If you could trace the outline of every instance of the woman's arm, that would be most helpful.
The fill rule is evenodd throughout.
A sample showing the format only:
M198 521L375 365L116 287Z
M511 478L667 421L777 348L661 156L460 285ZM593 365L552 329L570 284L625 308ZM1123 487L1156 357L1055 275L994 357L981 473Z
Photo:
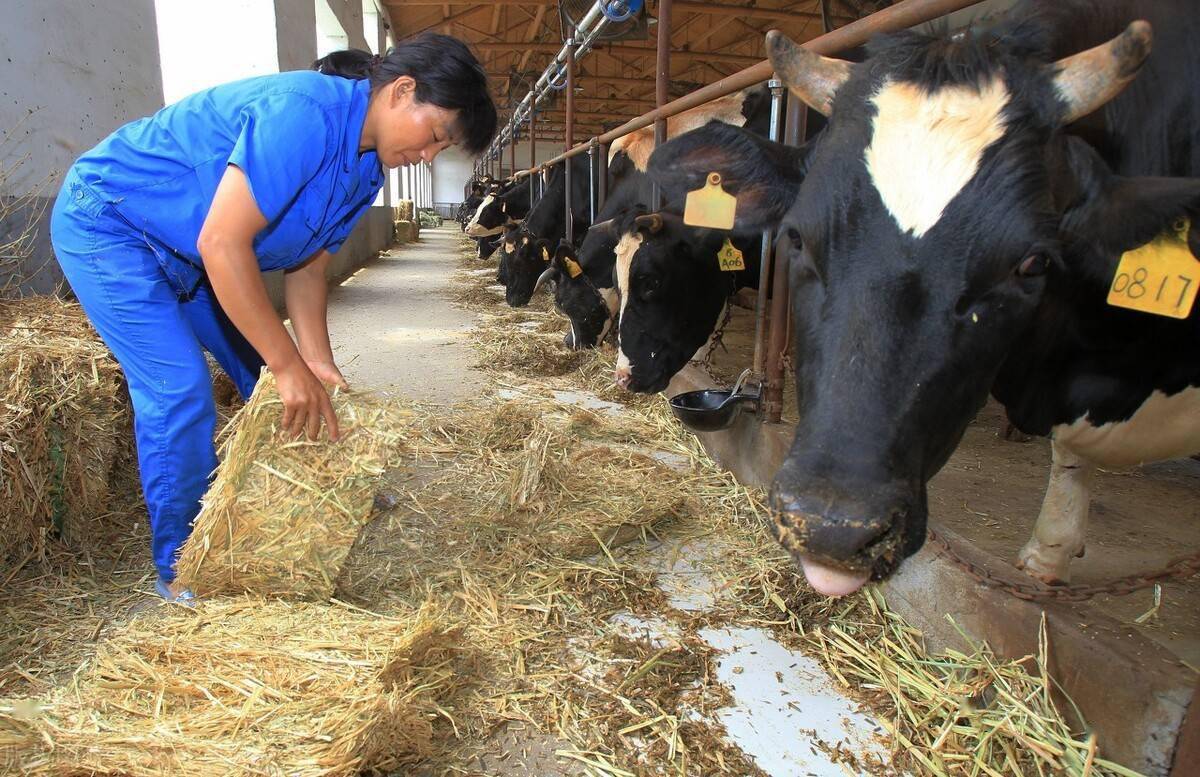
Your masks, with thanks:
M326 273L332 255L323 250L298 267L287 271L284 277L284 291L286 306L298 343L300 355L315 375L325 382L348 388L348 384L336 366L330 344L327 322L327 300L328 292Z
M254 237L266 226L267 220L258 207L244 173L231 164L223 175L198 238L197 247L218 300L230 319L262 357L276 378L284 408L282 426L295 436L306 430L310 439L317 438L323 417L333 440L338 436L337 422L328 393L306 364L270 303L253 248Z

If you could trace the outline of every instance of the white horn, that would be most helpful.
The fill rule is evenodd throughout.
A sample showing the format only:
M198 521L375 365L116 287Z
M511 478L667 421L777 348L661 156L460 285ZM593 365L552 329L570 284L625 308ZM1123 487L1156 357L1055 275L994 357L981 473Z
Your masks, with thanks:
M1134 78L1151 51L1153 35L1151 25L1142 19L1129 24L1125 30L1114 38L1093 48L1059 60L1057 64L1058 70L1054 83L1060 97L1067 106L1063 123L1070 123L1096 110L1118 95Z
M533 291L534 295L550 277L555 268L552 263L539 277L534 287Z
M851 63L843 60L821 56L796 44L779 30L770 30L766 37L766 47L769 58L776 72L794 95L826 117L832 113L832 102L837 91L851 76Z

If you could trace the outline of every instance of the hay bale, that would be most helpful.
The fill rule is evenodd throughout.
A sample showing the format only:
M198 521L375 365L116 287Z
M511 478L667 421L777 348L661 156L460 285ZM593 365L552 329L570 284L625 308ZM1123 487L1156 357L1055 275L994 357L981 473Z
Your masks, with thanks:
M160 617L139 617L109 638L69 685L42 698L0 702L0 755L8 746L17 773L37 775L86 774L113 775L344 775L394 771L430 752L438 710L454 685L461 631L428 606L386 617L349 607L241 598L203 603L193 611L172 607Z
M131 416L122 371L90 324L79 305L50 297L39 296L13 301L0 301L0 505L0 558L41 554L46 536L59 534L67 538L87 536L82 527L107 511L114 467L131 449Z
M404 220L396 220L393 226L393 241L398 244L402 244L412 242L416 239L416 231L414 228L413 222Z
M176 566L178 577L199 594L246 591L264 595L329 598L345 556L370 514L376 485L385 465L385 447L395 442L394 422L381 402L368 396L337 392L333 399L343 436L338 442L330 442L324 432L317 441L286 439L278 429L283 407L273 376L265 371L251 399L230 423L220 449L221 463Z
M409 199L401 199L395 207L395 219L403 221L412 221L415 212L415 208L413 200Z

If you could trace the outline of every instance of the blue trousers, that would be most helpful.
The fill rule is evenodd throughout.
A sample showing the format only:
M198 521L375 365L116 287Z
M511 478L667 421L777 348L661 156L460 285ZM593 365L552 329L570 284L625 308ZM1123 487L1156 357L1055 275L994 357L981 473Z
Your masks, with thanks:
M164 250L133 227L91 189L69 173L51 214L51 237L57 259L78 301L125 373L132 404L140 475L151 527L153 560L162 579L174 580L173 567L178 551L188 536L217 462L213 439L216 417L211 381L203 351L210 352L246 398L251 394L264 362L223 312L210 287L203 283L193 289L181 289L164 268Z

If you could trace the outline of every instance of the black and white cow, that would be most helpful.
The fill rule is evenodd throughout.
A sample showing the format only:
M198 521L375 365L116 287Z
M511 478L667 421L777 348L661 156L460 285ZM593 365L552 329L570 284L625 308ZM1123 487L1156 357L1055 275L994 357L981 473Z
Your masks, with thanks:
M629 214L616 250L616 276L619 292L619 330L615 382L624 389L640 393L656 393L665 389L672 378L691 360L703 360L712 347L725 317L730 297L740 288L758 288L761 253L761 237L735 234L730 241L743 254L744 270L722 271L717 257L729 235L725 231L686 226L679 215L665 213Z
M756 139L741 151L759 160L742 176L724 177L737 192L739 228L751 230L778 223L789 245L799 421L795 440L771 488L775 531L818 591L839 596L892 572L925 542L928 480L943 466L991 390L1020 428L1052 437L1054 456L1050 484L1033 538L1019 556L1027 571L1046 581L1067 580L1070 558L1082 551L1090 473L1095 465L1125 465L1200 451L1200 309L1180 321L1106 305L1120 255L1200 215L1200 105L1200 22L1189 0L1060 0L1054 4L1025 0L999 25L952 38L903 33L875 42L860 66L817 56L772 32L767 48L777 71L795 95L830 117L827 131L805 155L780 162L779 151ZM729 135L708 127L682 139L663 161L664 186L695 189ZM1195 228L1186 237L1194 256L1200 252ZM1150 56L1152 24L1159 41Z
M523 176L503 187L494 187L484 196L465 230L469 236L480 237L499 235L508 227L523 220L529 211L529 196L530 176Z
M515 251L509 258L506 286L506 301L510 306L517 307L527 305L535 290L549 278L552 257L559 243L566 235L566 185L565 166L561 163L552 167L542 197L529 212L524 222L522 239L515 242ZM581 239L591 224L588 159L583 154L566 160L571 166L571 209L576 239Z
M578 261L588 277L573 279L556 270L556 304L573 323L566 339L572 348L594 348L600 341L594 338L603 332L613 331L617 313L616 248L622 237L621 228L632 229L634 215L652 210L651 181L646 172L654 147L653 127L647 127L618 139L610 148L608 197L597 216L597 225L588 231L578 251ZM769 129L770 93L765 86L749 89L717 99L668 119L667 138L671 139L710 122L718 122L740 127L765 135ZM608 310L607 321L601 321L596 317L600 310Z

